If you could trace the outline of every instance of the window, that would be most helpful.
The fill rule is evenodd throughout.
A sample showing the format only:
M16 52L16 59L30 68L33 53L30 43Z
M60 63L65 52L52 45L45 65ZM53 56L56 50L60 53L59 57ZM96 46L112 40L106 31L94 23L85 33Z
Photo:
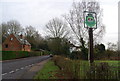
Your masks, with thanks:
M8 44L5 44L5 48L8 48Z
M11 42L13 39L14 38L10 38Z

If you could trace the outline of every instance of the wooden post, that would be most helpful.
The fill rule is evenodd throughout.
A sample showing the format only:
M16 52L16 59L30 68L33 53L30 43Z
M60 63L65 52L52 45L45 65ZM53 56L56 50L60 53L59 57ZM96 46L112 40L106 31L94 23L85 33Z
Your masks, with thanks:
M88 59L90 62L91 65L94 61L93 52L93 29L91 28L89 28L89 50Z

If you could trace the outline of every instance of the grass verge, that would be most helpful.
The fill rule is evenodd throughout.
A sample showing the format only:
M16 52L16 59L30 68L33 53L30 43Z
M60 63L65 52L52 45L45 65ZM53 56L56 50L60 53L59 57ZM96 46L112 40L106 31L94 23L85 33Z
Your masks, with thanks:
M51 61L49 61L44 65L43 69L42 69L38 72L36 76L34 76L34 79L57 79L57 77L55 77L55 75L59 69L54 63L54 62L50 60Z

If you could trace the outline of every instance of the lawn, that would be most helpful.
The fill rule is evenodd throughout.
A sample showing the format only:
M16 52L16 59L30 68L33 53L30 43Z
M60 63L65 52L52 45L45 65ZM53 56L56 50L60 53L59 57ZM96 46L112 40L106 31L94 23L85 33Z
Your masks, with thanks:
M114 60L100 60L102 61L96 60L95 63L106 62L111 66L116 67L120 67L120 61Z
M120 66L120 64L119 66L120 61L114 60L95 60L95 62L94 60L95 64L98 64L102 62L106 62L111 66L117 67ZM88 65L89 63L89 62L84 60L80 60L80 64L81 63L84 65Z
M54 62L50 60L51 61L49 61L44 65L43 69L42 69L38 72L36 76L34 76L34 79L57 79L57 77L55 77L55 74L58 72L56 71L60 69L58 67L54 65Z

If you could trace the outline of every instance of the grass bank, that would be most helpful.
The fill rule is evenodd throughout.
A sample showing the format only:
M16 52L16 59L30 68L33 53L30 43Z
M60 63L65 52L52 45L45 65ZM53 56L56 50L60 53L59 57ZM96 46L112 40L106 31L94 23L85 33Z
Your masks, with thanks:
M44 65L43 69L40 70L36 75L35 77L34 75L34 79L57 79L57 77L55 77L55 75L59 69L54 63L54 62L50 60L51 61L49 61Z

